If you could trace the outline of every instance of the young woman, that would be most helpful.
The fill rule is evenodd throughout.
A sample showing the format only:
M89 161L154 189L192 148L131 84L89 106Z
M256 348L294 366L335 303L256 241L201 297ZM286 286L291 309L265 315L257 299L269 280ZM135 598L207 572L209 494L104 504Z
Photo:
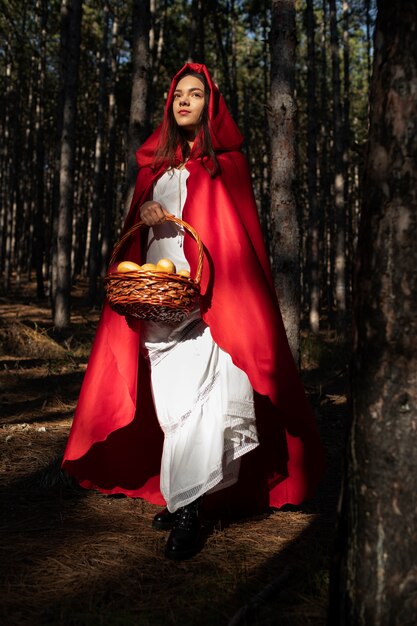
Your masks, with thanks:
M199 550L201 496L206 494L204 506L218 506L223 502L247 511L298 503L313 495L323 469L323 453L313 416L310 410L287 343L261 233L247 165L241 152L242 138L204 64L186 64L172 81L162 124L138 150L138 178L125 230L140 219L149 229L141 250L140 237L131 237L121 255L125 260L154 262L167 257L194 276L198 253L192 238L164 218L170 212L194 226L206 247L199 304L187 319L173 327L153 322L140 322L117 315L105 305L85 377L62 466L88 488L97 488L106 493L122 493L167 506L154 517L154 527L171 529L165 553L168 558L181 559L190 557Z

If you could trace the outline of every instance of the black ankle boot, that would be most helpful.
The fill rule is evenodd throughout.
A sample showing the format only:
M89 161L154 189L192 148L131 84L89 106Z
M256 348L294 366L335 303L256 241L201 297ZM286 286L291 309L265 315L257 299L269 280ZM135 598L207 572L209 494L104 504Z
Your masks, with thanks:
M170 559L177 560L187 559L195 555L200 550L200 532L201 526L200 515L201 503L202 499L201 497L191 503L178 509L175 514L174 523L166 545L165 556Z
M172 513L166 508L154 515L152 523L152 527L158 530L168 530L172 529L175 519L176 513Z

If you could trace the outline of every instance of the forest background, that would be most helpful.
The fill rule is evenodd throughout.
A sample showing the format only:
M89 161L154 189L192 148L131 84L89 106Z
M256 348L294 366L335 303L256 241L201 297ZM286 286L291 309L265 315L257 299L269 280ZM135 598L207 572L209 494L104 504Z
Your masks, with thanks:
M249 161L262 225L271 250L279 233L271 227L271 162L268 115L271 111L270 3L266 1L176 1L126 2L85 1L75 17L66 2L39 0L21 3L5 0L0 18L3 43L0 56L2 149L1 160L0 266L5 289L35 275L38 297L49 296L56 328L69 324L70 288L80 276L88 277L90 303L95 304L103 298L101 286L111 250L120 232L135 176L134 151L160 121L170 79L188 59L207 64L245 138L244 150ZM294 59L296 176L294 188L300 240L302 321L317 333L321 324L334 326L337 317L341 331L348 319L353 261L360 208L361 186L367 126L375 6L371 0L335 2L320 1L296 2L296 50ZM69 98L67 119L64 127L65 97ZM78 35L73 19L80 21Z

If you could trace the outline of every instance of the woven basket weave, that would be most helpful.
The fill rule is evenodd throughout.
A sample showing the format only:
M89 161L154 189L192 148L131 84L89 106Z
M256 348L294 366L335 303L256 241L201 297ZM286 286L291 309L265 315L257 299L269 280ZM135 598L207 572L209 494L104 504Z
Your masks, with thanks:
M112 309L121 315L128 315L138 319L149 320L173 324L184 320L195 307L198 301L200 293L200 283L203 261L203 244L197 232L187 223L171 215L167 215L166 220L171 221L184 228L195 240L198 246L198 260L195 278L181 276L173 273L137 270L125 273L114 271L107 273L104 282L107 298ZM144 226L143 222L138 222L126 232L114 248L110 262L110 267L114 264L120 250L125 241L137 230Z

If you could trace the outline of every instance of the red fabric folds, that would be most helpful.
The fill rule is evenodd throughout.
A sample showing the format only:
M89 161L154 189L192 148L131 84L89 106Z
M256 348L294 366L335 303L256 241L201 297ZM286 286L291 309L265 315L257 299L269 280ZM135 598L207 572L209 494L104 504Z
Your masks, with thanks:
M213 507L224 499L248 511L270 506L279 507L287 503L298 504L313 495L323 471L324 457L315 422L288 346L264 246L248 169L240 149L242 138L205 66L196 64L188 64L173 78L164 115L172 105L173 92L180 76L188 69L205 74L211 90L209 107L210 131L221 170L220 175L211 178L200 157L198 136L186 166L190 173L187 183L187 198L182 217L198 231L204 243L206 256L203 270L201 307L202 315L218 345L230 354L235 364L246 372L255 391L257 423L261 445L243 458L239 481L236 486L211 496ZM63 467L89 489L95 487L106 493L120 493L162 504L163 500L159 490L159 467L163 438L153 408L147 366L139 354L140 322L125 319L112 311L106 303L98 328L63 461ZM131 208L125 224L125 230L139 219L139 208L151 195L152 184L162 172L153 170L154 153L164 129L161 125L137 152L139 172ZM141 262L140 237L128 241L120 258ZM191 238L185 237L185 253L194 274L197 260L197 247Z

